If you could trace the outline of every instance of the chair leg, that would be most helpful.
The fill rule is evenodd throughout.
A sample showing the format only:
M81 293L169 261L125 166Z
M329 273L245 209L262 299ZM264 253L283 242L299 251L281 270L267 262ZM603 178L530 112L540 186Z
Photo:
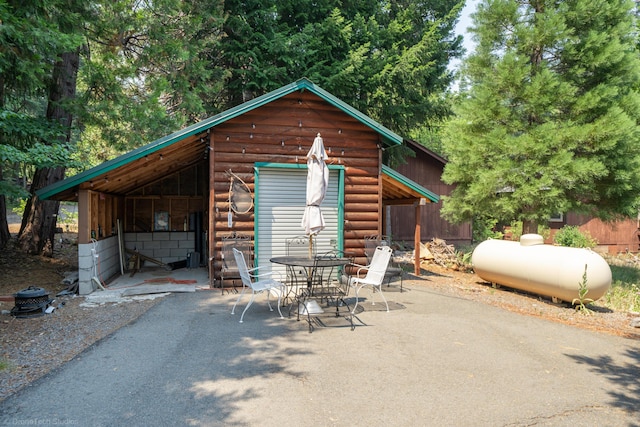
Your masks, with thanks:
M267 300L270 311L274 311L270 303L270 299L271 293L272 290L277 292L278 294L277 308L280 315L280 318L284 318L282 314L280 306L281 302L282 295L284 292L282 288L271 288L273 289L268 289L266 290L267 294Z
M281 319L285 318L284 317L281 311L281 308L282 300L285 295L286 291L286 287L285 286L281 286L283 287L278 288L278 303L277 301L278 311Z
M381 296L386 306L386 311L389 312L389 308L388 303L382 291L382 284L381 284L377 286L372 286L372 290L372 294L376 292L377 291ZM361 286L356 288L356 302L354 308L352 311L353 315L354 314L359 301L358 300L358 294L360 289L365 286L370 286L372 285L363 285ZM372 296L372 305L375 305L375 301L373 299L373 294Z
M255 298L255 292L253 292L251 297L241 316L239 323L243 323L243 318L245 313L251 305L253 302Z
M389 312L389 308L388 303L382 291L382 285L381 285L377 287L378 289L378 291L384 302L386 306L386 311Z
M242 297L245 291L246 287L244 285L243 288L241 292L233 306L231 314L235 314L235 309L238 303Z
M356 300L353 308L351 311L352 314L355 314L357 307L359 303L359 296L358 298L359 290L363 287L361 286L358 287L356 284L355 289L355 296Z

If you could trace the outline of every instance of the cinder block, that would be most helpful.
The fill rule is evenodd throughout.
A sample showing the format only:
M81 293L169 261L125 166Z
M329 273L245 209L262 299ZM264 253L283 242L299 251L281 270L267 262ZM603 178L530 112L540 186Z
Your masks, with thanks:
M185 232L173 232L171 233L170 234L170 239L173 240L179 240L177 241L187 240L191 237L189 236L193 233Z
M137 233L137 238L134 240L141 241L149 241L154 240L154 234L156 233Z
M171 249L171 256L173 257L177 257L181 260L186 259L187 257L188 252L186 249L178 248L176 249Z
M195 249L195 242L191 240L182 240L177 243L179 243L179 247L182 248L189 250L191 250Z
M161 248L154 250L154 258L159 259L172 256L171 255L171 249L167 248Z
M166 241L171 240L171 232L155 232L157 233L153 233L153 240L156 241Z
M147 241L149 242L144 242L142 246L142 247L137 248L140 250L151 251L162 248L163 246L166 242L160 241Z
M91 269L93 266L93 260L92 256L79 256L78 259L78 268L81 269Z

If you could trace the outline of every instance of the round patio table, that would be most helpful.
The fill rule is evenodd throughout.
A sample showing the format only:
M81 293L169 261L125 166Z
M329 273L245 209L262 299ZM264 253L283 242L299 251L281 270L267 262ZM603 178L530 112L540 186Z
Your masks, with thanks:
M289 272L291 277L297 277L295 273L295 269L300 267L306 269L306 286L299 287L297 283L293 283L291 288L295 293L292 304L289 310L290 314L294 303L296 307L298 321L300 318L300 303L304 306L308 318L309 326L309 332L313 330L310 315L323 312L319 305L315 302L315 298L324 298L329 296L334 297L335 295L324 294L322 289L329 289L323 287L323 273L325 268L333 268L345 266L352 263L351 258L341 257L319 256L310 258L303 256L280 256L271 258L270 262L277 264L285 265ZM338 315L338 300L336 300L336 315ZM307 305L310 298L314 304L311 306ZM339 297L340 301L344 301L343 297ZM350 320L353 328L353 322L351 318Z

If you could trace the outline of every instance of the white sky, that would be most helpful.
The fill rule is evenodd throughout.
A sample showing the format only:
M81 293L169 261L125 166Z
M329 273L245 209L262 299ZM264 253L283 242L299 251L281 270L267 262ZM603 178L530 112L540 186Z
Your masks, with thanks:
M474 48L474 44L471 39L470 35L466 34L466 29L471 26L471 21L470 14L474 12L478 3L482 0L466 0L466 4L462 11L459 21L455 29L456 34L462 35L464 39L463 44L467 54L471 53ZM460 64L461 60L452 60L449 65L449 68L453 70L457 70ZM458 87L458 83L454 82L452 89L456 91Z
M456 34L463 35L464 39L464 43L463 44L468 54L473 50L474 46L470 36L466 34L466 29L471 26L471 21L470 14L474 12L478 3L481 1L479 0L466 0L466 4L462 11L460 19L457 25L455 30Z

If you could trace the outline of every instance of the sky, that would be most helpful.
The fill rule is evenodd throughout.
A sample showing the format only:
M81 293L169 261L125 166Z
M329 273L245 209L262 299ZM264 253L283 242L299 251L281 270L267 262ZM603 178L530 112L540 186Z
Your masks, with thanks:
M466 4L461 13L459 21L455 28L455 33L464 37L463 45L467 54L473 51L474 47L474 44L471 39L470 35L466 34L466 29L471 26L471 21L470 14L474 12L477 5L481 0L466 0ZM448 67L453 70L457 70L461 63L461 61L456 59L451 61ZM458 83L457 81L453 83L452 89L456 91L458 87Z
M474 46L470 36L466 34L466 29L471 26L471 21L470 14L474 12L478 3L480 3L480 0L466 0L466 4L462 11L460 19L457 25L455 30L456 34L463 35L464 39L464 43L463 44L467 52L468 53L472 51Z

